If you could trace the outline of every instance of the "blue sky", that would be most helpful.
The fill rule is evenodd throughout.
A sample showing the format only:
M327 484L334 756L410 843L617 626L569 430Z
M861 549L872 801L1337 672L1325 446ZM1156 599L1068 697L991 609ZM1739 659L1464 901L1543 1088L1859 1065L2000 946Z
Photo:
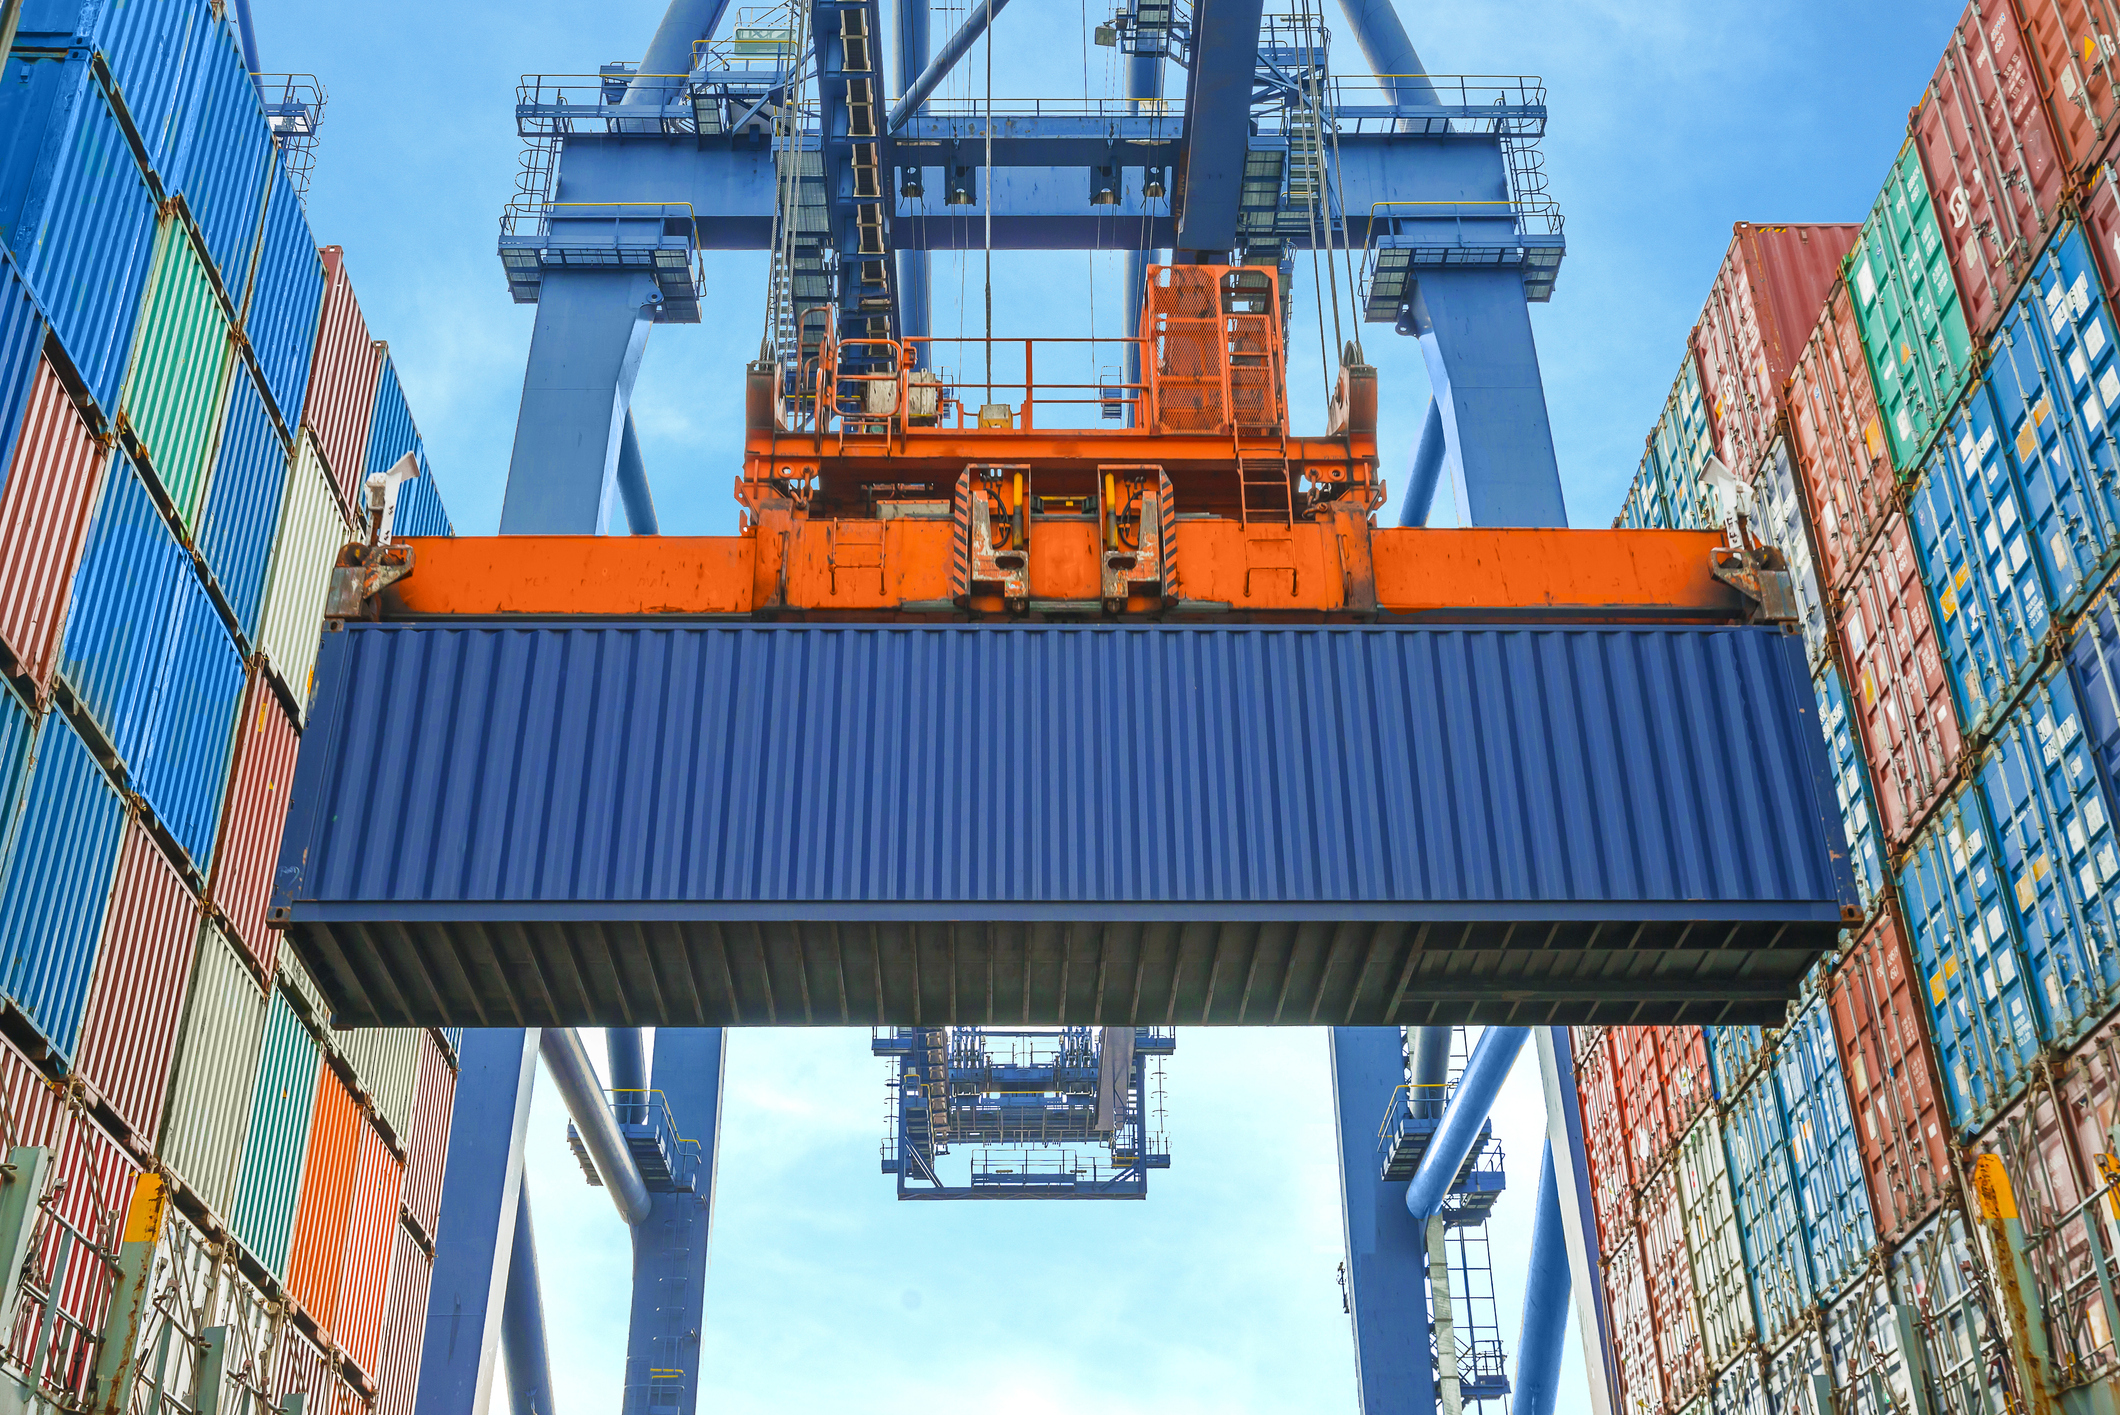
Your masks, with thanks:
M1297 1031L1185 1031L1169 1071L1173 1166L1141 1205L898 1205L875 1165L885 1079L860 1032L748 1032L732 1038L709 1304L704 1408L732 1412L859 1408L874 1415L939 1411L1343 1412L1355 1409L1350 1340L1333 1278L1341 1247L1324 1034ZM1867 212L1957 12L1955 6L1789 0L1757 7L1683 0L1521 0L1513 5L1405 6L1405 22L1432 73L1542 75L1553 110L1545 166L1567 220L1569 253L1553 303L1533 310L1564 484L1575 525L1608 525L1632 474L1733 221L1859 220ZM459 531L495 530L533 310L509 304L493 243L517 165L511 106L522 73L578 74L642 52L660 4L471 3L322 6L255 0L264 67L318 73L331 93L308 210L320 242L343 244L373 332L389 341ZM634 402L665 531L731 534L742 378L762 317L763 256L712 257L706 324L656 330ZM560 1415L616 1411L628 1261L624 1233L601 1195L582 1190L548 1086L535 1110L531 1178L542 1238ZM996 333L1059 335L1118 328L1116 258L1012 256L995 259ZM997 21L996 95L1067 97L1106 91L1108 51L1082 48L1081 28L1109 10L1044 1L1013 7ZM1515 1183L1495 1223L1504 1330L1513 1342L1540 1124L1535 1068L1526 1057L1497 1117ZM1378 326L1365 342L1382 378L1385 476L1400 483L1427 394L1416 349ZM1300 426L1320 422L1320 389L1299 358L1317 342L1298 288L1294 396ZM1572 1334L1566 1412L1586 1410ZM938 261L937 287L954 289L958 272Z

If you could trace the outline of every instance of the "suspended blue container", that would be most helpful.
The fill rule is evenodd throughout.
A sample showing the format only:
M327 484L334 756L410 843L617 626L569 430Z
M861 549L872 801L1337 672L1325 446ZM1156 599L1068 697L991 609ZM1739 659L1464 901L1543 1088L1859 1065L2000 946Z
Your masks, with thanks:
M72 1061L114 875L125 812L118 793L63 714L54 711L44 717L12 841L4 890L0 888L0 981L8 997L63 1061ZM10 720L3 760L19 760L30 733Z
M1710 1026L1705 1028L1712 1084L1717 1098L1726 1102L1749 1080L1750 1074L1759 1063L1767 1040L1766 1029L1755 1026Z
M422 446L415 449L419 458L420 476L400 486L394 521L394 534L398 536L454 536L454 531L430 469Z
M268 572L284 493L288 481L290 452L271 419L264 397L246 364L239 361L234 368L204 512L199 525L198 546L211 576L235 614L246 646L256 646Z
M1914 490L1908 518L1961 719L1971 734L1985 735L2031 676L2040 658L2051 606L2033 542L2036 532L2015 470L1998 434L1998 417L1986 380L1977 380L1963 397L1930 452Z
M208 26L193 75L193 96L183 137L165 184L172 196L181 196L200 231L214 267L235 309L242 308L258 243L274 149L270 129L232 27L226 22Z
M300 197L290 182L284 163L276 162L269 184L255 275L244 307L243 326L253 346L266 389L284 426L292 433L300 425L327 278Z
M2120 423L2120 362L2116 362L2114 321L2082 229L2072 222L2064 224L2035 263L1993 339L1985 380L1993 391L2003 449L2027 501L2033 544L2056 615L2068 621L2120 562Z
M186 553L175 539L132 462L121 453L114 455L76 578L58 667L58 674L128 768L148 742L181 586L194 578Z
M2120 1002L2120 849L2116 849L2112 799L2083 727L2084 716L2066 664L2058 664L2035 681L2025 698L2003 723L1981 758L1978 781L2000 851L2000 866L2030 966L2047 1043L2071 1047Z
M1790 1137L1790 1153L1811 1263L1813 1290L1827 1301L1861 1273L1877 1241L1846 1085L1827 1007L1822 1000L1813 1000L1801 1009L1785 1031L1776 1054L1775 1070Z
M200 580L188 572L179 579L167 619L167 633L147 732L128 756L128 784L183 849L202 877L210 867L238 713L246 681L243 657Z
M0 83L0 132L8 133L7 191L0 191L0 230L60 342L105 420L112 416L129 357L152 255L157 210L155 199L103 90L93 80L85 51L72 50L66 56L32 63L9 56L8 75L22 74L24 83ZM26 168L19 162L36 131L37 153Z
M115 87L145 146L151 168L166 177L183 136L187 111L194 94L193 73L216 25L207 0L103 0L83 12L93 19L93 44L104 56Z
M0 250L0 492L4 490L43 345L45 326L42 314L10 256Z
M1813 680L1838 806L1862 908L1866 914L1873 910L1886 882L1885 850L1869 777L1868 767L1850 710L1850 700L1837 667L1828 662Z
M1952 1126L1969 1138L2023 1093L2041 1045L2039 1013L2007 884L1977 791L1965 786L1957 791L1916 838L1898 880L1920 988L1926 1000Z
M1761 1341L1770 1348L1795 1330L1814 1301L1814 1282L1788 1128L1772 1063L1727 1101L1723 1133L1745 1269L1759 1319Z

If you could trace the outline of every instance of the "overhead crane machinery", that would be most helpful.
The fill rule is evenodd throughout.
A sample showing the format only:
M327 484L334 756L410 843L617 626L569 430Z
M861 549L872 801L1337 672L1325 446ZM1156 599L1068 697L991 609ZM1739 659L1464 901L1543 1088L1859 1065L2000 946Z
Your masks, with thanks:
M1779 563L1745 534L1568 532L1527 306L1551 294L1565 243L1535 152L1546 114L1538 83L1431 77L1386 0L1342 0L1374 79L1332 73L1321 15L1265 15L1262 0L1128 0L1098 29L1127 58L1125 98L1014 110L932 97L1004 7L982 0L933 52L923 0L898 0L888 39L880 0L810 0L720 40L725 0L673 0L640 65L524 82L517 111L526 160L499 242L510 294L537 309L498 539L391 541L385 512L335 572L318 698L346 704L396 627L559 622L1056 626L1759 624L1787 618ZM1142 1053L1140 1019L1329 1024L1347 1244L1344 1278L1366 1415L1459 1410L1508 1391L1495 1332L1467 1335L1454 1318L1451 1279L1498 1189L1487 1109L1526 1044L1538 1052L1549 1130L1514 1393L1522 1415L1550 1410L1570 1292L1584 1326L1595 1408L1610 1415L1590 1201L1566 1020L1751 1020L1775 1009L1839 924L1853 888L1823 826L1803 826L1803 896L1711 900L1678 886L1617 943L1532 886L1505 881L1478 907L1368 896L1282 915L1283 901L1198 905L1207 932L1118 898L1076 908L1011 895L985 913L914 899L737 901L690 886L613 914L503 898L450 917L433 902L325 905L310 883L330 871L333 806L382 789L334 759L361 715L330 707L298 774L274 917L333 998L342 1022L467 1025L417 1406L420 1415L482 1415L503 1358L518 1413L552 1410L520 1160L539 1055L573 1116L578 1156L633 1229L634 1279L624 1410L694 1412L724 1053L718 1023L872 1022L901 1075L893 1173L913 1198L940 1124L1011 1134L1008 1107L926 1089L925 1066L958 1072L944 1018L1028 1026L1121 1026ZM702 322L712 304L701 252L769 252L763 344L745 369L738 536L661 538L631 400L653 326ZM1124 251L1129 265L1127 337L1085 357L1036 339L941 340L930 319L934 251ZM1286 335L1300 253L1361 318L1418 340L1431 388L1399 529L1374 523L1386 500L1375 427L1380 390L1357 337L1337 340L1326 428L1290 429ZM1788 773L1825 780L1820 749L1725 763L1729 792L1792 801ZM1418 529L1446 477L1468 530ZM608 1088L570 1026L609 1025ZM1342 920L1367 932L1360 964L1340 967L1340 928L1279 920ZM1801 713L1766 669L1763 731ZM1489 1024L1453 1063L1452 1023ZM1116 951L1132 959L1131 990L1105 975ZM1039 1186L989 1172L984 1188L1026 1194ZM1101 791L1129 785L1090 751ZM636 1027L658 1025L651 1076ZM1674 957L1700 982L1659 982ZM1104 1134L1094 1105L1065 1123ZM716 920L748 932L742 958Z

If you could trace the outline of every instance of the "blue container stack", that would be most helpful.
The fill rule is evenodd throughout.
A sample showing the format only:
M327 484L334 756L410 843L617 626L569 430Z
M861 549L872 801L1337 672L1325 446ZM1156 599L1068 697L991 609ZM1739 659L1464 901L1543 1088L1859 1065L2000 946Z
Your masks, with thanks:
M162 1095L191 1132L240 1148L253 1128L272 1142L253 1151L167 1162L181 1224L242 1254L244 1302L285 1302L286 1253L264 1254L181 1175L225 1168L281 1195L288 1221L303 1187L312 1095L283 1097L288 1121L202 1114L185 1077L203 1074L247 1106L253 1087L228 1075L259 1059L227 1051L232 1029L214 1021L225 997L271 995L276 1026L308 1029L325 1082L359 1096L411 1092L411 1078L369 1074L367 1054L417 1057L420 1045L350 1048L304 998L307 985L273 955L266 930L228 922L245 890L259 919L307 685L277 681L258 649L276 585L322 572L282 554L290 481L303 474L295 440L315 365L325 276L295 174L308 168L274 135L234 30L234 11L203 0L27 0L0 85L0 497L50 498L51 514L0 518L39 539L0 555L46 568L0 578L0 663L32 664L8 635L33 622L57 638L56 671L0 683L0 1107L13 1117L9 1143L51 1148L58 1178L44 1205L114 1252L117 1234L83 1196L171 1151L173 1127L137 1134L116 1104L49 1112L20 1081L79 1081L88 1096ZM201 255L221 316L241 331L224 402L215 408L194 537L116 409L137 360L158 218ZM241 1377L272 1403L301 1388L313 1408L410 1410L409 1399L339 1345L339 1332L369 1324L346 1312L338 1332L294 1304L274 1368ZM399 533L451 533L396 367L386 359L371 444L382 463L414 451L422 474L400 490ZM241 939L242 987L192 974L190 960L230 956L212 936ZM64 1314L93 1336L110 1294L88 1283ZM93 1361L68 1375L47 1371L47 1395L83 1400ZM414 1141L371 1114L397 1160ZM301 528L308 546L354 534L352 527ZM17 1363L34 1321L0 1338Z

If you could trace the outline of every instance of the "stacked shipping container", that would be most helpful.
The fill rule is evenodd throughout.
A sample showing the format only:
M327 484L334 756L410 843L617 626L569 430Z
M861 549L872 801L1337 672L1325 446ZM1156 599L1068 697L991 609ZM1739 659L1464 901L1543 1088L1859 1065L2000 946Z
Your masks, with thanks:
M2120 345L2112 306L2120 265L2110 7L1972 1L1959 21L1862 227L1738 227L1616 524L1712 527L1725 511L1700 481L1713 456L1746 488L1751 531L1785 552L1812 651L1820 711L1867 916L1814 971L1782 1029L1707 1029L1714 1098L1688 1132L1654 1120L1676 1082L1640 1058L1683 1053L1685 1028L1580 1036L1577 1068L1611 1317L1672 1322L1689 1283L1702 1352L1622 1341L1612 1364L1628 1411L1679 1411L1705 1387L1717 1409L1816 1411L1821 1381L1835 1409L1992 1411L2109 1390L2116 1371L2120 1237L2120 844L2114 836L2120 774ZM1658 1231L1680 1217L1683 1251Z
M127 6L30 7L0 90L0 370L0 995L0 1083L10 1144L48 1148L51 1165L15 1328L0 1335L0 1366L37 1380L58 1404L79 1400L104 1339L118 1220L142 1171L160 1171L176 1199L138 1340L156 1344L163 1388L192 1405L201 1326L228 1325L227 1396L307 1394L311 1410L410 1409L439 1205L456 1063L445 1033L333 1030L313 986L265 926L265 903L299 740L330 560L355 533L352 506L361 478L411 452L423 474L400 494L401 533L449 533L416 427L385 346L371 342L339 250L320 251L230 26L208 0L135 0ZM81 32L37 30L58 13Z

